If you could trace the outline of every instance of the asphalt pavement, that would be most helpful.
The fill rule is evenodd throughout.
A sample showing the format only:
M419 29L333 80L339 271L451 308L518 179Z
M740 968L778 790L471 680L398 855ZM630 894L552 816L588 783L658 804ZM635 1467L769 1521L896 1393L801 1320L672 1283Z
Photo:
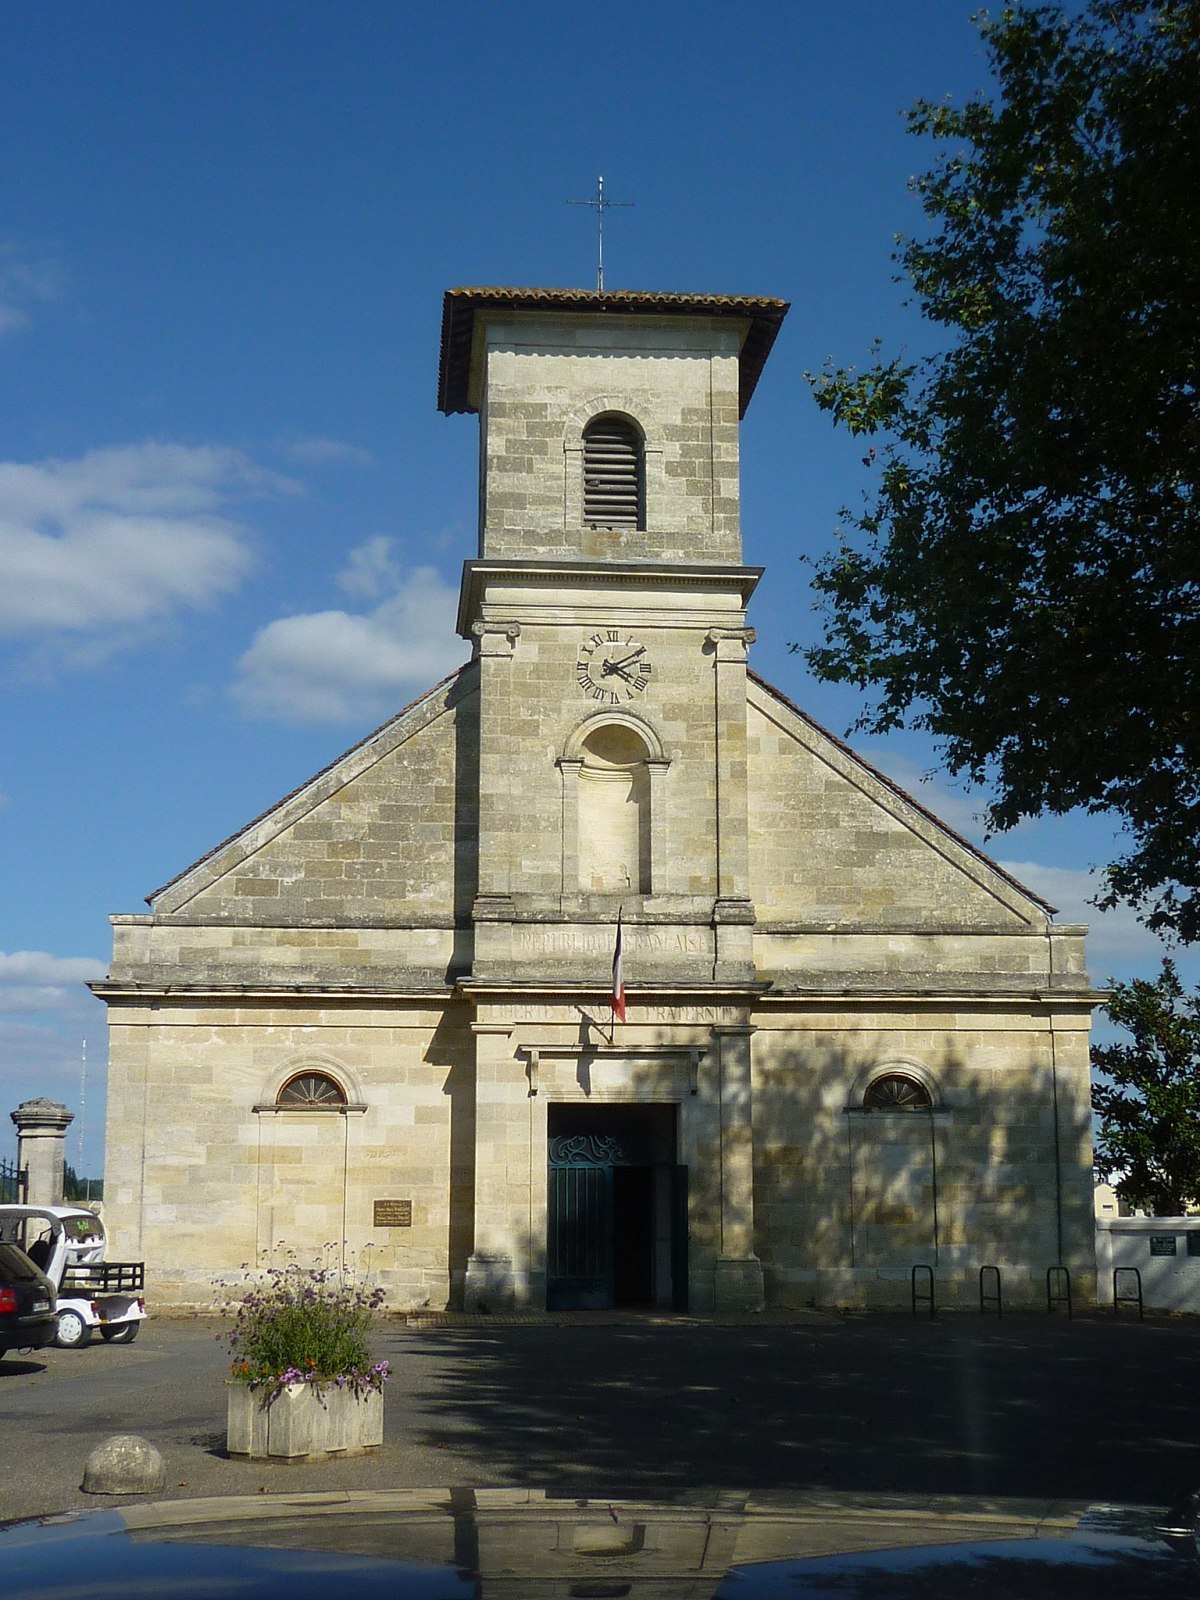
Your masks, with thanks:
M152 1440L167 1460L166 1498L472 1486L541 1488L556 1494L658 1496L704 1491L824 1491L849 1494L950 1495L1163 1504L1200 1485L1200 1320L1030 1317L989 1320L959 1314L931 1320L894 1316L810 1316L718 1322L687 1318L474 1319L417 1328L398 1318L382 1322L375 1354L392 1362L382 1450L366 1456L292 1465L231 1459L224 1452L226 1352L210 1320L152 1317L134 1344L0 1357L0 1519L115 1503L79 1489L89 1451L113 1434L133 1432Z

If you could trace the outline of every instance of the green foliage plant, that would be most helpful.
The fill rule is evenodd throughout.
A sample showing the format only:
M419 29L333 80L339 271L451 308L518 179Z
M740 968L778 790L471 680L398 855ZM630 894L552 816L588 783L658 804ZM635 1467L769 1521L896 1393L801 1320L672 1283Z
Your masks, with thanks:
M1079 808L1120 818L1130 847L1108 867L1101 903L1130 902L1147 925L1193 941L1200 931L1200 0L1090 0L1080 5L1014 3L977 19L994 86L960 106L920 101L908 114L908 131L932 143L935 164L911 183L931 228L927 237L899 240L896 259L933 334L932 354L909 360L876 347L866 370L830 366L809 378L818 406L864 442L871 481L858 514L845 512L839 545L814 570L825 642L804 652L817 676L864 689L873 702L857 727L878 735L907 725L931 732L950 771L990 788L989 825L1003 831L1025 817Z
M381 1389L391 1373L388 1361L373 1362L369 1340L384 1290L357 1282L352 1275L332 1266L306 1267L291 1258L282 1266L270 1265L253 1274L223 1306L233 1322L221 1335L233 1353L231 1376L270 1398L294 1384L353 1389L354 1393Z
M1155 980L1138 979L1112 987L1106 1007L1110 1019L1129 1031L1132 1042L1091 1047L1094 1076L1092 1099L1098 1122L1096 1171L1111 1181L1122 1199L1157 1216L1182 1215L1189 1204L1200 1200L1200 996L1186 993L1173 962L1167 959Z

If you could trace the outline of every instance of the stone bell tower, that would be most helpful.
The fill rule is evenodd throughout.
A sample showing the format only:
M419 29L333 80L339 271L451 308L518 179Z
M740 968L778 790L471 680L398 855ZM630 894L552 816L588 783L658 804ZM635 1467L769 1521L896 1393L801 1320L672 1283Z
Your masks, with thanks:
M444 297L440 406L480 415L480 558L465 565L458 629L475 642L481 676L478 882L474 976L544 976L551 948L557 969L582 976L594 967L588 932L623 915L673 933L638 969L673 979L727 981L752 977L746 825L745 608L761 571L741 565L737 427L787 308L782 301L672 294L464 288ZM559 933L551 945L533 930L550 922Z
M657 1262L641 1292L675 1305L761 1306L764 1280L753 1246L749 1013L756 993L747 816L746 606L761 573L741 563L737 427L787 308L782 301L670 294L464 288L444 300L440 408L480 415L480 533L478 558L465 564L457 626L474 643L479 675L478 885L473 907L473 966L462 990L476 1007L474 1248L464 1281L465 1304L605 1304L601 1282L568 1258L579 1234L570 1166L555 1166L563 1144L641 1142L643 1169L658 1173L640 1214L641 1253ZM607 1030L596 1022L619 918L641 1020Z

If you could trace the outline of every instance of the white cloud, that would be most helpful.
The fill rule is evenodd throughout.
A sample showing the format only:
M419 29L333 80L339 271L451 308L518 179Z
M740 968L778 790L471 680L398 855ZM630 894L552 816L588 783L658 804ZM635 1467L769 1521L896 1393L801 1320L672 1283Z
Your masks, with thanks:
M1085 923L1089 928L1087 947L1089 968L1097 982L1112 976L1119 979L1153 974L1165 954L1175 957L1186 979L1200 957L1200 951L1192 955L1171 949L1166 943L1139 923L1132 908L1122 905L1103 912L1091 903L1103 888L1100 871L1045 866L1033 861L1005 861L998 863L1007 872L1059 908L1056 919L1059 923Z
M88 999L83 987L88 981L105 977L104 962L88 957L57 957L41 951L17 951L10 953L0 952L0 1014L59 1012L76 1008L82 1000Z
M375 458L368 450L348 442L322 437L281 441L279 448L286 456L300 464L317 466L342 464L362 466L374 466Z
M18 331L29 325L30 318L27 313L11 303L0 300L0 339L10 333Z
M76 459L31 463L0 462L0 637L70 643L77 654L80 642L98 656L180 610L203 608L238 585L251 566L248 534L226 511L233 497L298 492L295 482L261 468L239 450L150 442L94 450Z
M377 599L399 590L402 584L402 568L394 552L394 541L383 536L375 536L351 551L346 566L335 580L339 588L352 597L366 600Z
M384 598L372 609L359 613L331 610L278 619L259 631L240 661L232 695L251 714L294 722L350 722L390 714L415 693L444 677L462 661L466 646L454 634L456 595L433 568L419 567L405 573L395 560L390 540L375 537L353 551L338 583L345 591L364 599Z
M28 327L32 319L27 308L30 304L54 299L61 291L64 275L59 264L48 258L35 258L12 243L0 243L0 338Z

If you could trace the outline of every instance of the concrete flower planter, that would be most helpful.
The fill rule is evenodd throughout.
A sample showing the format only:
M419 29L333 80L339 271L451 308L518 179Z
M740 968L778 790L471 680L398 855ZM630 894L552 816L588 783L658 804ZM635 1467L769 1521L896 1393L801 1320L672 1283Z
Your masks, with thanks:
M229 1454L254 1458L317 1459L328 1456L357 1454L379 1448L383 1437L383 1393L375 1388L357 1394L351 1389L300 1383L287 1386L272 1398L237 1382L228 1384L227 1447Z

